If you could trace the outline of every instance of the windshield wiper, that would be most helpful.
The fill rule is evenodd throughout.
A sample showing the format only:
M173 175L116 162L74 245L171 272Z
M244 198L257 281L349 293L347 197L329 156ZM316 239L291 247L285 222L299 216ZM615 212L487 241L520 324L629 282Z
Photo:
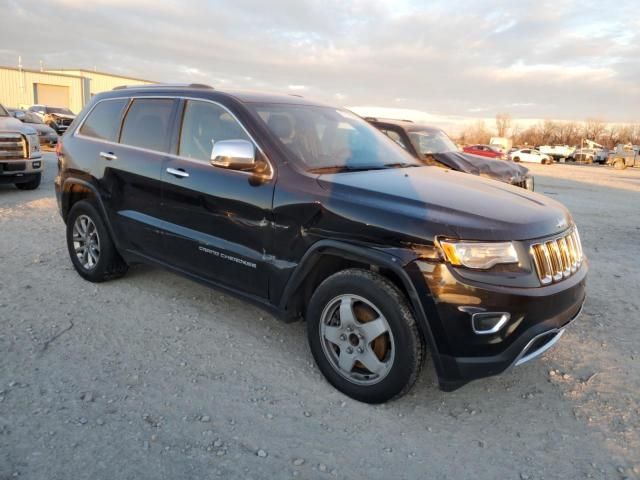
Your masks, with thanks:
M354 172L360 171L379 170L383 170L391 167L388 167L383 165L369 166L357 166L337 165L329 166L313 168L308 170L309 172L322 174L323 173L331 173Z
M417 167L422 165L406 162L397 162L395 163L389 163L383 164L383 167L388 168L398 168Z

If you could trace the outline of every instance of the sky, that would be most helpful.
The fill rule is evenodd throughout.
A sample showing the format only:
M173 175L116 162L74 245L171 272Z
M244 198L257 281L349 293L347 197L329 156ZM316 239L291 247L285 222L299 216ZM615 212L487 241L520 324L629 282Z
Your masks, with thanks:
M493 117L503 111L526 123L539 119L582 120L595 117L609 122L640 122L640 12L638 0L594 1L440 0L231 0L0 0L2 15L0 26L0 65L16 66L20 55L25 68L39 68L41 60L46 68L85 68L165 82L197 82L225 88L295 93L337 106L347 106L362 114L421 120L445 127Z

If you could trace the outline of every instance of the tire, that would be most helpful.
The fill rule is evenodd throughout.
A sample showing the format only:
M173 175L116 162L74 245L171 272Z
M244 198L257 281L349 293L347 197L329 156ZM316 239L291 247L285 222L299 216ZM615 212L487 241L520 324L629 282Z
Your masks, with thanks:
M104 222L96 207L91 203L85 200L81 200L72 207L67 218L66 236L68 251L74 267L80 276L89 281L97 283L116 278L125 274L129 268L117 251ZM83 239L82 227L83 223L85 234ZM76 249L81 249L84 245L82 252L77 252Z
M515 162L520 162L520 157L514 157L513 160Z
M615 158L613 162L613 165L614 169L619 170L623 170L627 167L626 166L624 159L620 158Z
M23 190L34 190L38 188L40 186L41 182L42 174L38 173L30 180L26 182L16 183L15 185L18 189Z
M324 280L312 296L306 314L308 339L311 351L319 368L330 384L343 393L354 399L367 403L381 403L404 395L416 382L425 354L425 346L405 296L396 286L380 275L367 270L349 269L337 273ZM344 312L349 316L346 320L342 318Z

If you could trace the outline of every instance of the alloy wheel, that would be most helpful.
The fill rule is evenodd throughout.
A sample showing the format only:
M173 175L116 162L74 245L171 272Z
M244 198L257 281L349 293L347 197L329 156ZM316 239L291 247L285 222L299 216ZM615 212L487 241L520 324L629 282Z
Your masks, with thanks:
M79 262L85 270L91 270L95 268L100 258L100 240L96 225L90 217L86 215L81 215L76 218L74 223L72 235L73 241L73 248Z
M322 312L319 332L323 352L335 371L352 383L360 385L372 385L378 383L387 376L392 367L395 355L394 341L390 326L385 317L375 305L365 298L349 294L336 297L327 304Z

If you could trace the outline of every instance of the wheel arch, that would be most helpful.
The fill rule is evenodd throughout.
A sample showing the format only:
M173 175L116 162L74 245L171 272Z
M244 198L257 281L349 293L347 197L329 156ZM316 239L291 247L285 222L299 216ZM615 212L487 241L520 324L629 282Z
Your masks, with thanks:
M285 287L279 303L279 310L290 319L297 318L304 311L312 293L319 284L331 275L345 269L356 267L375 271L398 287L406 297L412 312L415 316L420 333L431 353L438 377L442 375L443 369L438 350L428 318L417 291L407 271L402 267L413 259L401 258L390 253L363 246L332 240L322 240L315 243L306 253L291 276Z
M61 191L61 212L63 220L66 222L71 209L78 201L85 200L91 201L97 208L110 234L112 239L116 238L107 212L101 196L98 189L94 184L87 180L79 178L67 178L63 184Z

